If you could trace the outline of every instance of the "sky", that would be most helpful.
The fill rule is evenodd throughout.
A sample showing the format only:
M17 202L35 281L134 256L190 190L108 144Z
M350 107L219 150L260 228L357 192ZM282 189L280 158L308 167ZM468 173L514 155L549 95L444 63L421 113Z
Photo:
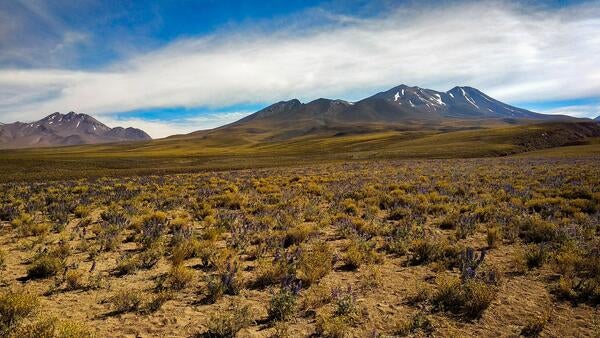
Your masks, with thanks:
M401 84L413 85L444 91L458 85L472 86L501 101L538 112L588 117L600 116L600 1L497 1L287 0L259 1L197 0L165 1L87 0L0 0L0 122L33 121L55 112L75 111L90 114L110 126L139 127L155 138L210 128L232 122L275 102L297 98L304 102L323 97L354 101Z

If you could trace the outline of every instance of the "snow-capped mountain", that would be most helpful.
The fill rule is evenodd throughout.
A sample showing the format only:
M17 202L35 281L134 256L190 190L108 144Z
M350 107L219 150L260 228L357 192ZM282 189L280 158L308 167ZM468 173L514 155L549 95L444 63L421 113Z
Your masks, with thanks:
M74 112L63 114L56 112L38 121L28 123L18 122L8 124L0 125L0 148L16 148L69 145L100 143L139 140L150 140L150 136L140 129L117 127L112 129L90 116L85 114L78 114Z
M349 126L354 129L363 129L375 126L380 129L388 127L399 128L448 127L460 127L481 126L487 124L502 124L529 123L533 121L572 120L577 119L566 116L540 114L506 104L495 99L472 87L455 87L445 92L441 92L429 89L401 85L355 102L349 102L341 100L319 99L306 103L302 103L296 99L276 103L227 126L217 129L224 130L231 128L244 128L256 133L262 130L280 131L288 135L309 134L316 130L331 129L342 130Z
M469 87L461 87L457 86L446 92L439 92L434 90L417 87L410 87L405 85L401 85L384 92L379 93L365 100L374 99L382 99L410 111L416 111L426 114L438 114L444 117L465 118L484 118L488 117L505 118L527 118L529 119L546 118L547 116L509 105L494 99L475 88Z

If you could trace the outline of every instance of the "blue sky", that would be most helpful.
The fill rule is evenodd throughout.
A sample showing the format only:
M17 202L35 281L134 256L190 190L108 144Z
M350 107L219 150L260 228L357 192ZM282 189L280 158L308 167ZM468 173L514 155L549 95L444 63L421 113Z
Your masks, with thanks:
M180 1L11 0L0 2L0 122L35 120L55 111L78 111L93 115L110 125L136 126L145 129L154 137L215 127L236 120L273 102L295 98L307 101L321 97L356 100L402 83L446 91L456 85L474 86L500 100L535 111L593 117L600 114L600 24L600 1L370 1L348 0L226 1L222 0Z

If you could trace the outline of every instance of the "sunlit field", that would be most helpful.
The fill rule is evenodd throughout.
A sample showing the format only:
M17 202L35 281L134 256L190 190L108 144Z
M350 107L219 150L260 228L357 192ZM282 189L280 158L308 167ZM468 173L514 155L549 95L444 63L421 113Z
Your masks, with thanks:
M7 183L0 186L1 252L0 335L12 337L37 337L48 331L60 337L151 336L197 337L270 336L384 337L389 336L595 336L600 330L600 193L599 158L592 156L566 159L503 158L460 160L392 160L308 165L266 169L236 170L175 175L85 179L47 182Z

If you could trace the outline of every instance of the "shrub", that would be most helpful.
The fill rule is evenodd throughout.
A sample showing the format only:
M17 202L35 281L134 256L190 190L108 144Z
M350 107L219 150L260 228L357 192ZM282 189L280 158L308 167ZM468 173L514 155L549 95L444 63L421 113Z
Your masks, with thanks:
M192 237L193 228L190 219L183 217L178 217L170 222L170 230L172 234L171 243L173 246L183 241L188 239Z
M149 214L142 217L141 223L141 227L142 243L147 246L156 241L165 233L168 227L168 222L166 214L163 212L158 211Z
M171 268L168 275L168 283L170 288L176 290L181 290L188 286L193 280L194 276L194 271L191 269L182 265L176 265Z
M147 246L142 253L140 253L137 259L140 268L145 269L150 269L154 267L158 262L164 254L164 250L161 242L154 242Z
M317 317L316 322L316 333L319 337L336 338L343 338L348 336L350 332L350 327L347 317L334 316L322 314Z
M199 202L201 203L193 203L191 207L191 213L194 218L199 221L203 220L207 217L214 215L214 211L208 203L204 202Z
M381 257L377 253L374 248L374 244L370 242L362 240L351 240L350 244L347 246L344 258L347 267L351 269L355 269L359 268L362 264L369 264L376 263L381 261Z
M115 313L122 313L138 311L142 304L143 300L143 296L141 292L137 290L130 290L122 289L114 294L108 301L111 305Z
M251 317L250 309L248 305L242 306L235 304L227 311L219 311L211 316L208 322L208 329L206 335L196 335L199 337L209 336L210 337L235 337L240 330L250 325L253 321Z
M171 256L171 261L173 265L177 265L181 264L186 260L195 257L199 257L203 251L202 243L195 238L192 238L181 241L172 249ZM210 261L208 258L207 261ZM208 265L208 262L205 264Z
M91 212L91 208L90 207L86 205L80 204L75 208L74 213L78 218L83 218L87 217L90 213Z
M500 233L500 231L498 227L491 227L487 229L487 235L486 237L488 248L493 249L491 248L495 248L499 245L498 244Z
M317 282L331 271L333 266L333 260L334 258L333 253L329 246L326 242L321 241L314 244L309 248L302 251L298 264L298 276L307 286Z
M100 229L97 235L97 242L99 243L101 251L113 251L117 249L120 243L119 236L121 232L121 228L119 226L110 224L104 224Z
M117 260L117 264L114 271L116 276L122 276L134 273L140 268L140 262L137 256L131 255L123 255Z
M39 302L37 297L25 291L21 290L17 291L12 290L1 293L0 295L0 336L3 336L16 328L22 320L32 315L38 308Z
M420 331L424 332L428 337L433 331L433 326L429 317L421 312L419 312L407 320L402 322L396 330L395 335L403 336L414 335Z
M313 310L331 302L332 300L332 290L328 287L319 284L311 287L305 292L303 294L302 301L299 305L300 311L308 311Z
M414 286L414 287L406 299L409 305L413 305L421 303L426 301L431 298L431 292L430 287L425 282L417 281Z
M412 242L410 248L411 254L411 262L416 265L436 261L441 255L441 247L438 242L436 242L430 239L417 239Z
M83 272L80 270L68 270L65 275L65 281L67 289L68 290L76 290L85 288L85 285L83 281Z
M270 300L268 311L268 315L271 320L288 320L293 316L296 309L297 296L297 292L293 289L286 287L282 287L278 292L273 294Z
M458 311L462 303L461 283L459 278L451 277L439 277L437 281L437 290L432 295L431 303L438 309L443 310L451 310Z
M10 222L13 227L17 229L24 228L26 228L30 226L34 223L34 219L33 218L30 214L26 213L21 213L15 218Z
M285 234L283 243L284 247L288 247L294 245L298 245L306 240L311 235L316 233L316 232L313 226L306 224L302 224L289 229L288 229Z
M463 291L463 298L462 311L470 318L479 318L485 309L487 309L495 297L495 291L493 287L479 280L469 280L464 284Z
M0 271L4 270L6 267L6 252L2 249L0 247Z
M463 252L463 248L459 245L450 245L447 241L435 240L428 238L424 238L422 239L417 239L412 242L410 250L411 252L410 262L415 265L420 264L425 264L435 262L448 269L459 266L461 256Z
M478 279L470 279L462 283L459 278L452 277L438 278L438 289L433 295L431 301L435 308L445 311L449 311L462 314L469 318L476 318L480 317L484 310L487 309L495 297L496 291L494 287Z
M396 207L390 211L388 216L387 217L388 220L392 220L397 221L404 219L410 216L412 214L411 213L410 209L403 207Z
M225 267L221 269L218 273L207 277L207 292L208 290L207 299L212 303L216 302L219 298L225 294L233 295L237 295L241 288L240 274L238 270L238 263L234 261L229 261Z
M549 255L547 247L544 245L540 245L532 244L526 246L524 252L524 257L526 265L530 269L541 267L548 259Z
M258 262L257 273L257 278L255 282L255 287L263 287L265 286L283 282L290 277L295 278L296 274L296 267L300 258L302 251L295 247L293 250L283 250L277 251L273 260L274 261L261 260Z
M348 315L354 313L356 309L356 299L354 294L350 285L346 288L348 289L334 288L332 291L332 298L336 306L334 311L335 315L340 316Z
M531 318L522 329L520 334L525 337L537 337L543 330L545 326L548 322L550 318L549 311L538 316Z
M91 330L85 325L81 323L72 321L62 321L52 317L45 318L21 327L13 333L10 337L31 338L47 337L58 338L90 338L94 336Z
M520 235L523 240L528 243L538 243L551 241L555 239L557 231L556 227L552 222L545 221L538 217L527 217L521 221L519 226L520 230Z
M155 294L150 300L146 306L146 311L152 313L158 311L163 305L163 304L172 299L173 299L173 295L170 291L162 290Z
M27 274L28 278L34 279L38 279L51 277L56 275L60 272L64 270L65 264L64 260L58 257L45 253L36 257L31 265L27 270Z
M454 213L448 215L441 220L438 225L440 229L447 230L452 230L456 229L458 221L458 214Z
M342 201L341 206L345 213L349 215L356 216L359 214L359 209L354 200L350 199L346 199Z

